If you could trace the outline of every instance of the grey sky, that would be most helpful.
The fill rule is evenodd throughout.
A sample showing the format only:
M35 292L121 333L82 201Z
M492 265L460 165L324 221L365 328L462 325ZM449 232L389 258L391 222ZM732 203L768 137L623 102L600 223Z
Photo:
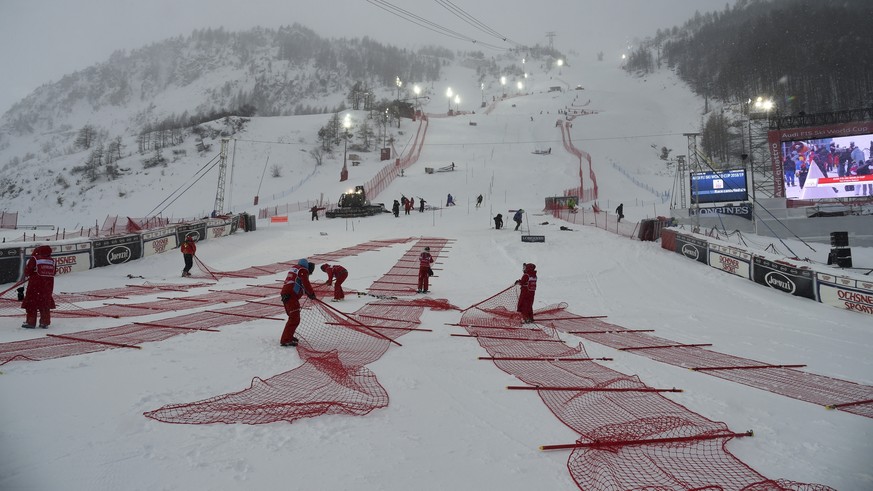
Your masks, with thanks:
M150 0L0 0L0 113L44 83L56 81L64 75L102 61L117 49L132 49L178 35L188 35L194 29L223 26L227 30L245 30L255 26L275 27L299 22L325 37L369 37L381 42L413 48L426 44L437 44L452 48L473 49L476 45L450 38L404 20L365 0ZM547 32L555 32L554 45L563 51L576 50L581 56L601 51L608 54L616 53L635 36L643 37L653 34L656 29L680 24L698 11L722 10L730 0L454 0L453 4L490 28L521 44L548 44ZM388 2L437 24L489 44L506 45L500 40L472 27L432 0L393 0Z

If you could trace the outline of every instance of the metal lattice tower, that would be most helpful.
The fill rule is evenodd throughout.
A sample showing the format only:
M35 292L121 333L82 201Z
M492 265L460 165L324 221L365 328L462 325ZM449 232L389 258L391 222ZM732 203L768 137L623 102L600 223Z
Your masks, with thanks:
M777 186L769 151L767 134L769 129L769 115L765 113L749 113L748 127L749 135L749 152L753 199L762 198L771 198L775 197Z
M215 215L223 214L224 210L225 186L227 162L227 147L229 142L229 138L222 138L219 162L219 172L218 183L215 201L214 209L213 211Z
M553 40L556 35L557 34L553 31L547 31L546 36L549 40L549 48L553 50Z

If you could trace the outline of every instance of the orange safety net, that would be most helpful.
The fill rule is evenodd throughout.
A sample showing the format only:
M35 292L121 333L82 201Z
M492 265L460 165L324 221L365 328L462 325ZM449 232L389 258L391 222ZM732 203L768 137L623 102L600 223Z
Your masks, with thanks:
M515 311L520 287L514 286L464 311L460 323L489 355L483 359L490 360L501 370L529 384L520 389L534 389L556 418L581 435L574 443L544 446L543 449L570 449L568 468L579 489L589 490L640 489L768 489L831 489L820 485L796 485L787 481L768 480L727 451L725 444L733 438L748 434L731 432L724 423L711 421L664 397L661 393L676 390L649 388L638 377L626 375L605 367L588 356L582 345L568 346L558 337L556 329L540 319L560 318L567 304L559 304L535 311L536 324L521 324L520 315Z

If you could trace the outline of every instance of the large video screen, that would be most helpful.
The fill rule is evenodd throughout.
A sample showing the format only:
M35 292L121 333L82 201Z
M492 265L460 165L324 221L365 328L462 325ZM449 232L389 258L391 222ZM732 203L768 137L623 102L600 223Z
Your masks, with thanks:
M781 195L789 199L812 200L873 196L873 163L870 158L873 151L873 120L813 127L788 128L768 131L768 139L774 178L774 195Z
M873 149L873 134L788 141L781 143L783 186L786 198L811 200L819 199L873 196L873 176L871 156Z
M739 202L748 200L748 193L746 181L746 173L744 169L735 169L731 170L698 172L691 173L690 189L691 193L691 204L730 202Z

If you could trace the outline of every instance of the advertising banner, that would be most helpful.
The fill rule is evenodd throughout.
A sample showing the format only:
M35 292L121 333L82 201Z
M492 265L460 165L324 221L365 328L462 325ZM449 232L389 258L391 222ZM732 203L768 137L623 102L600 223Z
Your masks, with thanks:
M228 235L231 233L231 224L232 220L226 219L211 219L206 222L206 233L209 238L216 238Z
M709 265L712 267L746 279L751 279L751 267L752 255L745 251L732 247L713 244L709 244Z
M22 248L18 247L11 247L13 248L0 249L0 284L13 283L19 280L23 272Z
M128 235L126 236L116 237L92 241L93 261L94 267L101 267L120 264L141 258L143 249L140 235Z
M690 216L700 215L701 216L737 216L748 220L752 220L753 214L753 205L750 203L743 203L738 205L733 205L702 208L697 208L693 207L688 210Z
M166 252L179 246L176 229L174 226L169 228L155 230L142 233L142 255L145 257Z
M707 241L687 235L677 234L675 239L676 243L676 251L690 259L698 261L707 265L707 252L708 250Z
M202 222L197 222L177 225L176 229L177 241L178 245L182 243L187 235L193 235L195 242L198 242L207 239L206 226L206 221Z
M792 265L774 262L757 256L753 256L753 281L762 285L794 295L811 299L815 299L814 284L814 271L806 269L800 269Z
M869 281L857 280L844 277L839 277L822 273L817 273L816 278L817 292L821 303L848 310L873 315L873 279Z
M61 244L50 244L52 248L52 257L55 261L56 265L56 275L60 275L69 273L86 271L91 269L91 242L81 242L83 243ZM34 247L29 247L25 249L25 258L31 257Z

